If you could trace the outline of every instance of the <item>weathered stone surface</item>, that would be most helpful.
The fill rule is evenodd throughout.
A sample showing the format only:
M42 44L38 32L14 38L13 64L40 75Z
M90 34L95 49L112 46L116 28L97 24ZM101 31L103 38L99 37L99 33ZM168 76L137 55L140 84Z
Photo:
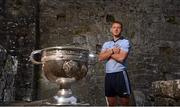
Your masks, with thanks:
M174 96L176 99L180 99L180 80L175 80L174 83Z
M180 93L180 80L171 80L167 81L157 81L152 83L152 87L154 95L157 96L164 97L168 97L176 99L180 99L180 95L179 97Z
M175 106L176 104L175 100L174 100L171 98L157 97L155 100L154 105L159 106Z
M179 97L180 93L179 95L180 91L180 80L169 80L167 81L157 81L152 83L152 90L154 101L154 105L167 105L165 106L170 105L168 106L172 105L170 106L175 105L179 105L180 103L180 95Z
M152 96L149 93L152 82L159 80L165 80L176 79L180 77L179 72L178 74L179 68L179 42L180 38L178 37L179 27L179 16L176 11L180 10L178 6L180 2L177 0L172 1L172 0L163 1L159 0L155 1L149 0L145 1L141 0L128 0L124 1L108 0L91 1L85 0L82 1L78 0L60 1L56 0L50 1L42 0L40 3L41 7L40 18L41 33L43 36L41 39L42 47L46 47L58 45L72 44L74 45L81 46L94 52L98 54L103 43L106 41L111 39L109 27L110 27L110 22L114 20L120 20L124 23L123 35L131 41L132 47L131 53L129 55L128 64L129 62L128 71L129 75L132 82L133 89L142 92L145 96L144 100L144 105L151 105L149 98ZM91 69L89 69L89 73L92 77L91 78L102 78L104 75L104 65L97 62L95 66ZM99 94L103 96L95 98L97 102L104 101L103 91ZM95 89L93 83L89 89ZM81 94L80 92L76 91L76 95ZM99 84L102 89L103 83ZM48 38L48 42L44 41ZM87 95L84 95L85 100ZM90 79L90 81L95 81L92 79ZM91 84L92 82L88 82Z
M179 7L180 3L179 0L123 0L47 0L39 0L40 10L38 10L38 2L35 0L31 1L17 0L1 0L0 5L0 20L1 24L0 29L0 42L13 56L17 56L19 64L17 69L16 90L21 90L22 93L16 91L16 98L19 100L31 98L33 85L33 66L28 61L29 54L34 48L35 37L36 33L41 34L39 45L42 48L70 44L83 47L92 51L97 54L98 54L104 42L111 39L110 32L110 22L114 20L120 20L123 24L123 35L130 40L132 46L128 61L128 71L130 79L131 80L133 89L139 92L138 97L144 94L143 101L140 98L139 104L147 105L151 105L150 94L150 89L152 82L160 80L171 80L180 78L179 68L180 69L180 42L179 34L180 22ZM84 96L82 92L83 87L78 85L74 88L76 96L80 95L83 100L88 101L93 105L105 105L103 89L104 65L95 60L95 63L90 63L89 71L87 77L80 83L87 87ZM47 92L52 95L51 91L45 91L48 90L50 82L45 88L39 88L41 92ZM43 86L43 82L41 81L39 86ZM34 15L40 20L40 24ZM174 96L180 96L177 92ZM3 72L3 67L0 66L0 68ZM38 14L34 11L37 9ZM178 85L173 86L178 88ZM168 95L172 96L174 95L170 94ZM0 93L2 93L1 89ZM39 96L40 100L41 96Z
M173 85L174 81L167 81L169 82L165 81L161 81L153 83L152 87L153 85L153 89L155 89L155 90L154 94L160 96L165 97L169 97L173 98L174 96L174 89L173 91L174 88L173 87L174 83Z
M145 96L143 92L134 90L133 92L136 105L137 106L144 106L145 104L145 100L146 100Z
M35 1L13 0L2 0L0 3L0 24L1 22L0 31L0 44L7 50L8 56L6 60L6 65L0 65L0 66L5 69L1 71L4 72L3 76L5 76L2 81L6 82L5 83L5 87L4 91L6 91L6 93L4 93L6 97L4 101L21 100L25 99L22 97L26 96L25 97L29 96L30 99L32 99L33 95L34 80L34 70L32 65L29 61L29 57L30 53L34 48L35 44ZM22 88L26 89L20 92L19 92Z
M17 57L12 56L8 54L6 50L1 46L0 47L0 60L1 58L0 63L1 63L0 72L1 70L0 77L0 96L1 94L0 99L1 104L3 102L10 102L15 101L15 86L14 84L15 80L15 76L17 73L17 63L18 65Z

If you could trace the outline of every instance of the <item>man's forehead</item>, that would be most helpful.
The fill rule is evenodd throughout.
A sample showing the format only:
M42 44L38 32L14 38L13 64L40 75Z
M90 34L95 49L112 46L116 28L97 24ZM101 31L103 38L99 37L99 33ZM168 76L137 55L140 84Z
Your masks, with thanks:
M113 23L112 26L112 27L116 26L120 26L121 28L121 24L117 23Z

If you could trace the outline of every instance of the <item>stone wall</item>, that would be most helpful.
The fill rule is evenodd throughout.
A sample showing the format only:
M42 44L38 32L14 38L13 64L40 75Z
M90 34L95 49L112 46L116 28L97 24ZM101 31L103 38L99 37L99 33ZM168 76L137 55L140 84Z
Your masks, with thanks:
M43 48L53 46L63 45L68 44L80 46L84 47L96 53L98 53L101 47L104 42L111 39L111 36L109 30L110 22L114 20L119 20L123 22L124 26L123 35L130 40L132 44L132 48L131 52L129 56L129 68L128 72L131 80L137 105L150 105L152 104L150 91L151 83L158 80L166 80L175 79L180 77L179 73L179 43L180 39L178 34L180 25L179 14L178 15L180 2L177 0L131 0L123 0L119 1L115 0L97 0L99 1L91 0L71 0L65 1L53 0L49 1L45 0L40 0L40 20L41 36L41 47ZM101 63L95 62L94 66L90 66L89 72L86 78L80 83L76 86L75 93L79 96L84 100L89 102L93 105L105 105L105 102L103 90L103 79L104 75L103 66ZM83 91L83 95L80 93ZM50 41L45 41L48 39Z
M178 79L174 80L162 81L156 81L152 83L152 91L154 99L154 105L157 106L179 106L180 104L180 80Z
M1 86L12 88L12 89L14 93L13 94L15 95L7 94L12 92L12 91L6 90L8 91L3 93L8 95L5 96L14 97L11 99L16 100L18 100L31 101L35 95L33 94L34 92L33 90L35 81L34 80L34 68L30 61L29 60L29 56L35 46L35 25L36 27L35 20L35 3L34 1L14 0L1 0L0 5L0 24L1 22L0 31L0 44L7 50L8 58L10 58L11 59L6 59L9 61L10 65L8 65L8 69L10 69L9 71L2 71L0 72L5 72L6 77L2 76L2 77L6 83ZM11 66L13 62L10 60L15 57L18 62L17 69L17 71L11 70ZM0 67L5 67L1 65Z
M18 64L15 82L15 99L18 100L31 101L35 97L37 92L38 99L45 99L55 94L57 90L57 86L49 82L43 76L42 71L39 78L37 78L38 74L35 75L34 71L34 67L28 60L30 54L34 49L50 47L52 46L69 45L81 46L88 49L93 53L98 54L104 42L111 39L110 29L110 23L114 20L120 20L123 24L123 35L131 41L132 49L129 55L129 62L128 71L134 93L135 100L137 105L153 105L154 99L150 89L152 82L160 80L171 80L180 78L179 70L180 66L179 53L180 55L180 39L179 35L180 21L179 10L180 12L180 1L178 0L119 0L35 0L31 1L19 0L1 0L0 3L0 44L6 49L10 56L16 57L18 61ZM92 105L105 105L104 90L103 84L104 82L104 65L98 62L96 58L94 62L89 64L89 71L87 77L72 86L75 95L83 101L88 102ZM38 80L39 82L38 91L34 89Z
M15 88L16 88L14 84L15 82L15 76L17 73L17 65L18 63L17 58L12 56L7 53L6 49L5 49L0 45L0 72L1 70L0 75L0 85L1 83L0 88L0 103L4 102L8 103L9 102L15 101Z

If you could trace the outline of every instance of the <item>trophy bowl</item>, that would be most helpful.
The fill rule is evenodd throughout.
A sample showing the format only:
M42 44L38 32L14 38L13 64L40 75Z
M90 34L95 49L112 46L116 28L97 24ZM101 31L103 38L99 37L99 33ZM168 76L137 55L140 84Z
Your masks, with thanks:
M51 82L53 82L59 85L59 89L56 95L47 101L46 104L59 105L76 105L77 103L77 98L72 95L71 86L72 83L78 80L80 80L84 77L85 77L88 71L87 65L88 67L88 61L89 51L85 49L78 47L63 46L59 46L57 47L53 47L45 48L41 50L36 50L31 53L30 58L31 62L35 64L42 64L42 71L43 71L46 78ZM41 58L41 60L39 61L35 60L35 55L38 55L36 54L40 54Z

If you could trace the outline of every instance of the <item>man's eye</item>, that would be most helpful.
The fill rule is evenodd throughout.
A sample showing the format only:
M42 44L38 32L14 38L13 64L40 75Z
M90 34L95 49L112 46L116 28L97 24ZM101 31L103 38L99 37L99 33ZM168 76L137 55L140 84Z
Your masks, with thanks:
M120 29L120 27L114 27L114 29Z

